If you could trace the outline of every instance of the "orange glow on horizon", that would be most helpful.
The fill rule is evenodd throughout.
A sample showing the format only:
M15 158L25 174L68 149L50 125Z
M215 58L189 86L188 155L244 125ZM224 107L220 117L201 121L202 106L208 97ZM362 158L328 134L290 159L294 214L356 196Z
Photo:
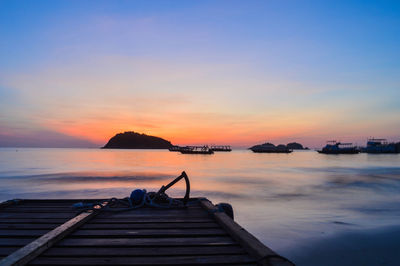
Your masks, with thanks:
M128 131L133 131L163 138L176 145L193 145L214 144L238 146L246 146L255 144L264 141L277 141L281 138L291 138L289 137L303 134L308 128L300 125L292 126L275 124L275 127L266 127L265 125L243 126L238 125L234 126L221 124L217 126L214 122L207 126L200 126L196 124L191 124L186 126L170 127L166 125L149 129L145 126L132 126L131 124L118 122L114 123L95 121L92 122L78 123L73 126L66 126L59 122L46 125L56 131L71 136L89 140L101 146L107 143L108 140L116 134Z
M64 115L63 119L49 119L43 122L41 126L57 132L77 138L89 140L100 147L106 144L108 140L116 134L128 131L133 131L163 138L175 145L203 145L207 144L228 145L239 147L247 147L264 142L271 142L275 144L286 144L293 141L299 142L306 146L319 147L328 139L335 138L345 135L350 142L354 138L360 139L360 129L368 128L368 122L355 124L351 121L347 122L339 119L334 115L338 113L315 112L304 110L298 112L288 109L272 113L261 113L244 115L213 113L203 113L163 112L139 114L122 109L112 111L106 110L79 117L79 113L70 112ZM339 123L342 127L331 126ZM345 125L346 132L342 133Z

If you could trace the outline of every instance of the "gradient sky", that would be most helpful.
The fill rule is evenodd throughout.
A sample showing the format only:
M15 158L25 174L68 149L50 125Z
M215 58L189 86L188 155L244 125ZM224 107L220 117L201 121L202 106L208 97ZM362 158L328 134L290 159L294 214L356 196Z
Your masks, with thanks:
M0 1L0 146L58 146L82 147L102 145L116 133L130 130L164 137L176 144L230 144L236 146L246 146L268 141L278 144L296 140L311 147L322 146L328 138L364 144L368 136L385 137L391 140L400 140L400 1L134 1Z

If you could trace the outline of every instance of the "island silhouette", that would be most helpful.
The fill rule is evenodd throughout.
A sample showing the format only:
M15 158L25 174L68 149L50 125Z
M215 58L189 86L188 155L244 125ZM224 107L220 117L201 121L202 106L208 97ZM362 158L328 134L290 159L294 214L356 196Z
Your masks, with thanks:
M171 142L159 137L143 134L131 131L128 131L123 133L119 133L112 137L104 147L101 148L105 149L168 149L173 146Z
M308 150L308 147L304 148L302 144L295 142L288 143L287 145L281 144L280 144L276 146L274 144L267 142L268 143L260 144L248 148L254 152L259 153L290 153L294 150Z
M289 143L286 145L288 149L295 150L307 150L310 148L306 147L303 147L303 145L299 143L295 142L290 142L292 143Z

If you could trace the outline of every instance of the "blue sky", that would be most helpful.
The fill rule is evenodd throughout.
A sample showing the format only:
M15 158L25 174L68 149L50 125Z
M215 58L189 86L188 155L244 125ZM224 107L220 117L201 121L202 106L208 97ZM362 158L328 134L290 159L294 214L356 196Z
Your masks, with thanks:
M282 142L297 140L311 146L321 146L326 139L334 138L364 143L367 137L372 136L400 140L400 2L392 1L0 1L0 146L29 145L21 143L21 139L30 139L41 146L51 146L48 135L54 136L69 143L75 139L77 147L83 143L102 144L116 132L131 130L162 136L177 144L202 143L226 143L244 147L262 141Z

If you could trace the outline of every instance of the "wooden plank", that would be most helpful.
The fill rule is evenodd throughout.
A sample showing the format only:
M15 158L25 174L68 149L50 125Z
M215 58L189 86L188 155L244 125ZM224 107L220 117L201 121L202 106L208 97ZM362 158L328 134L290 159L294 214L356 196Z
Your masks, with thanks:
M192 223L207 222L215 222L215 220L210 217L194 217L196 218L190 217L149 217L138 219L132 219L128 217L122 218L111 218L113 219L107 218L97 218L96 216L96 219L92 220L91 223L102 223L102 224L106 223L110 224L127 223L134 224L155 223L187 223L194 222Z
M50 209L65 208L69 208L69 207L73 208L73 204L67 203L69 204L42 204L28 204L24 201L23 203L16 205L12 206L13 208L20 209L38 208L39 209L49 208Z
M71 206L76 203L80 202L89 203L97 203L101 202L108 201L108 199L24 199L24 205L29 206ZM197 198L193 198L193 200L190 200L188 205L187 208L195 208L201 206L199 205L199 201ZM144 207L140 209L152 209L154 210L155 208L144 206Z
M208 219L208 221L213 221L208 215L204 214L204 215L186 217L182 216L172 215L167 215L159 216L161 215L153 216L149 215L143 216L121 216L115 217L116 220L123 219L127 221L137 222L150 221L156 222L158 220L169 220L169 222L174 221L180 221L189 220L195 222L199 222L197 221ZM100 218L104 220L102 221L109 220L111 220L115 218L113 216L105 217L103 216Z
M256 261L247 255L206 255L204 256L173 256L157 257L153 256L147 257L121 257L99 258L88 258L84 257L78 258L50 257L41 257L34 260L29 265L189 265L187 264L194 265L226 264L230 265L248 263L253 263Z
M61 247L55 246L44 252L41 256L48 257L98 257L133 256L162 256L175 255L173 256L182 255L210 255L217 254L221 255L238 254L244 254L246 253L242 247L237 245L235 246L216 246L208 247L210 246L182 247L132 247Z
M148 207L146 206L140 208L134 209L132 209L126 208L125 204L123 207L121 204L121 207L109 207L108 210L122 210L126 209L127 212L137 213L152 213L154 212L161 213L180 212L178 213L184 212L188 212L197 211L204 212L204 209L199 205L200 206L187 207L183 207L163 208ZM122 212L125 213L127 213L126 212Z
M44 229L51 230L55 228L60 225L60 223L44 224L40 224L22 223L9 223L1 224L0 222L0 230L9 229L17 230L36 229Z
M77 202L102 202L108 200L106 199L24 199L24 203L29 204L40 204L44 203L49 204L73 204Z
M66 219L62 218L48 218L46 219L42 218L38 218L27 217L23 218L19 218L5 219L0 219L0 224L11 224L9 223L18 224L22 223L39 224L52 224L56 223L60 224L66 221Z
M116 211L122 211L119 213L145 213L143 214L150 213L179 213L177 214L185 213L189 214L191 212L200 212L204 213L204 209L201 209L201 207L195 207L197 208L181 209L170 209L170 211L163 209L153 209L145 208L141 210L139 209L135 210L135 209L131 210L120 208L109 208L110 212L105 211L104 214L109 213L111 216L119 212ZM33 206L24 206L26 205L17 206L19 205L13 206L12 205L7 208L6 212L18 212L22 211L31 212L73 212L80 211L71 205L60 207L55 207Z
M55 204L47 203L39 204L41 203L36 204L32 203L26 203L24 202L23 204L14 206L12 207L21 208L45 208L54 209L73 208L73 203L67 203L63 204L59 203ZM74 202L77 203L79 202Z
M79 211L71 204L70 204L63 206L54 206L32 205L30 206L26 204L23 204L19 205L13 205L12 208L8 208L7 211L25 211L29 212L36 211L43 212L52 211L50 212L59 211ZM133 210L129 210L128 212L136 212L134 213L143 212L167 212L172 211L171 210L180 212L191 211L200 211L204 212L204 208L203 210L200 206L196 207L192 207L185 209L165 209L145 208ZM124 210L121 208L110 208L109 210ZM112 213L116 213L114 212L109 212Z
M213 236L220 235L218 236L226 235L226 232L220 228L192 229L187 229L116 229L96 230L88 229L78 230L72 233L71 236L102 237L147 237L158 236L162 237L169 236ZM38 237L46 234L48 230L37 229L27 230L12 230L0 230L0 238L7 237Z
M31 237L29 238L0 238L0 246L22 246L27 244L35 240L35 238Z
M77 214L75 213L36 213L34 214L35 218L40 218L44 219L51 218L62 218L66 219L74 217ZM6 219L25 218L30 218L31 214L23 213L18 213L0 212L0 219Z
M48 208L49 209L58 209L60 210L74 208L74 204L81 202L86 203L98 203L95 201L85 200L61 201L62 202L58 201L50 202L52 201L38 202L33 202L25 200L24 199L23 204L15 205L14 207L18 209L19 208L44 209Z
M161 212L159 213L166 212L182 212L199 211L204 212L204 209L199 205L200 206L180 207L164 208L160 208L144 206L140 208L127 210L129 211L127 212L136 212L134 213L141 212ZM126 208L125 204L123 207L121 204L121 207L110 207L107 209L112 210L118 210Z
M14 206L18 204L20 204L24 201L20 199L13 199L15 200L10 200L2 202L0 202L0 209L2 209L6 208L10 206Z
M219 212L217 208L208 200L202 200L201 204L204 208L206 210L213 215L217 222L237 241L244 247L247 252L256 258L258 262L262 265L272 265L293 266L294 264L285 258L282 257L267 247L256 238L235 222L228 216L223 212ZM271 264L272 260L269 259L274 258L274 264Z
M86 229L78 230L71 234L71 236L100 237L184 237L188 237L195 236L193 237L202 236L223 236L228 234L225 231L219 228L209 229L210 228L202 229L192 229L187 229L123 229L101 230L94 230Z
M6 257L7 256L13 252L19 249L21 247L19 246L12 246L10 247L0 247L0 256Z
M0 230L0 238L9 237L36 237L41 236L50 231L48 230L38 229L28 230L24 229L20 230L9 229L11 230Z
M106 223L87 223L80 227L80 229L93 229L97 230L112 229L173 229L196 228L220 228L219 224L215 222L191 223L175 223L120 223L116 224L110 223L112 224ZM0 229L5 229L1 225L0 223ZM37 229L42 229L40 224ZM9 227L12 228L14 227Z
M135 224L158 223L200 223L215 222L215 220L210 217L202 218L180 217L179 218L169 217L160 218L154 217L146 217L148 218L136 219L132 220L131 218L122 218L114 219L107 218L99 219L97 218L90 221L91 224L97 224L95 223L104 224L118 224L122 223L127 224ZM20 218L0 219L0 224L8 224L12 223L17 224L23 223L38 224L47 224L62 223L67 220L64 218L45 218L23 217L25 218Z
M51 209L53 208L38 208L34 207L30 208L21 208L9 207L3 212L12 213L70 213L75 214L80 210L72 208L57 208Z
M172 210L168 211L164 210L163 211L157 210L147 210L143 211L131 210L133 211L119 212L102 212L99 216L99 218L107 218L112 217L116 219L121 218L133 218L140 217L144 218L149 217L178 217L176 218L183 217L208 217L208 213L207 213L203 210Z
M56 228L49 232L32 242L20 249L16 251L0 261L0 266L11 265L24 265L39 255L44 251L50 247L81 225L99 213L95 211L92 211L83 213L77 216Z
M140 208L129 210L132 211L138 212L143 211L158 211L162 212L177 211L182 211L193 210L204 211L204 210L200 205L192 206L180 207L164 208L160 208L147 206L145 205ZM125 205L115 205L108 208L111 209L117 209L124 208L127 206Z
M101 246L121 246L125 247L130 246L187 246L206 245L210 246L233 245L237 244L234 240L229 237L219 236L217 237L199 237L159 238L67 238L59 242L56 246L73 246L77 247L84 246L94 247Z
M168 221L159 223L158 222L140 223L86 223L79 228L84 229L103 230L110 229L108 230L117 229L171 229L204 228L220 228L219 224L215 222L190 222L186 223L182 222L171 222ZM3 232L3 230L32 230L43 229L50 230L55 228L63 223L16 223L0 223L0 232ZM62 221L63 222L67 221L64 218Z

